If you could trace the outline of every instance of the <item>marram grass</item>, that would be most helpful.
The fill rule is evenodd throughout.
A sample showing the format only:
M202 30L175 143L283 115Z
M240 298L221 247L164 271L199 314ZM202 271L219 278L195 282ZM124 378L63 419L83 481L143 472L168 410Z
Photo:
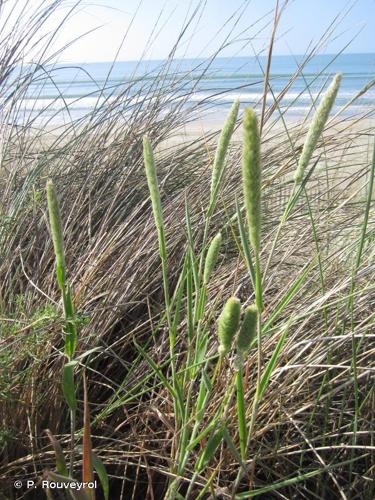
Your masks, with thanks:
M240 300L235 297L230 297L225 304L217 322L218 330L219 346L218 351L220 355L224 355L228 353L231 349L234 337L237 331L239 326L241 307Z
M295 182L299 183L302 181L305 169L310 161L329 115L335 101L340 85L342 76L339 72L334 78L317 109L314 116L307 135L298 164L294 177Z

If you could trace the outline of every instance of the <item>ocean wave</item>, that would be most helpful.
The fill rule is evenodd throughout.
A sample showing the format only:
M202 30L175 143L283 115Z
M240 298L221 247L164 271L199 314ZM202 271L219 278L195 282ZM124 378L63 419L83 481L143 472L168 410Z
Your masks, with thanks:
M66 109L85 110L91 110L102 106L114 104L116 101L121 102L117 96L103 97L69 97L45 98L43 97L31 99L23 99L20 106L24 110L38 111L51 110L62 110ZM151 103L152 98L139 96L132 97L134 98L129 98L125 101L122 102L128 106L134 106L143 102Z
M23 110L36 111L34 112L68 110L92 110L101 106L114 104L117 102L125 107L131 107L145 103L149 104L153 101L153 97L138 95L128 97L125 102L119 97L114 95L108 96L85 96L81 97L73 96L60 97L42 96L38 98L24 98L20 106ZM223 105L230 104L238 98L242 104L250 103L255 104L263 99L263 93L259 91L237 92L232 92L216 94L210 92L200 91L188 96L187 101L193 103L211 103L214 105L221 102ZM305 92L289 91L282 98L280 93L276 93L273 97L269 92L267 98L267 104L274 102L274 98L280 98L280 103L286 105L310 107L313 101L319 100L322 94L318 92L313 92L309 93ZM354 102L354 105L375 105L375 91L371 90ZM343 91L338 94L337 103L342 104L346 103L355 96L357 92L353 91ZM186 100L186 96L181 96L171 95L171 101Z
M159 76L157 73L153 74L148 74L111 76L108 80L106 76L100 77L73 79L54 77L51 82L47 77L43 84L53 87L54 85L63 86L93 86L100 90L104 86L139 83L145 81L153 81L156 79L168 81L172 81L178 78L178 80L194 81L198 80L203 81L247 81L258 80L263 81L265 75L261 73L241 73L234 71L231 73L224 73L219 70L214 74L205 74L203 77L199 72L184 70L180 70L173 74ZM368 80L373 79L374 73L370 72L347 73L343 72L343 79ZM296 82L311 78L316 80L317 76L321 79L328 79L332 77L334 73L304 73L303 76L298 75L295 80ZM271 82L274 79L283 79L288 82L293 73L270 73ZM36 87L41 85L41 82L30 85Z

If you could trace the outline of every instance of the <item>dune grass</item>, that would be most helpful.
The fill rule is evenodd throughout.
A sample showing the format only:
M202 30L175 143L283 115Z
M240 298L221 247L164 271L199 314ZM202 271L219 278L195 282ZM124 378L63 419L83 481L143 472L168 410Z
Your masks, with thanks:
M20 103L33 82L53 78L52 70L42 69L44 49L51 39L38 37L42 26L64 2L51 0L31 16L24 12L10 37L1 29L0 95L5 108L1 116L2 141L0 182L0 439L1 459L0 478L5 499L15 496L14 479L99 477L97 497L122 498L372 498L374 390L373 366L374 316L374 129L370 109L350 119L326 106L328 97L336 96L338 77L331 88L328 80L304 121L288 122L282 98L296 77L275 98L268 64L265 70L264 95L253 111L235 102L220 132L170 145L168 139L220 96L186 108L192 88L185 85L190 76L171 68L172 59L162 63L156 76L145 78L134 100L134 80L119 84L108 99L83 118L69 120L64 127L53 124L49 108L26 116ZM20 67L29 46L40 43L40 65ZM306 56L297 74L333 34L335 22ZM202 78L221 47L209 59L196 64ZM242 10L227 22L233 31ZM198 12L185 22L188 33Z

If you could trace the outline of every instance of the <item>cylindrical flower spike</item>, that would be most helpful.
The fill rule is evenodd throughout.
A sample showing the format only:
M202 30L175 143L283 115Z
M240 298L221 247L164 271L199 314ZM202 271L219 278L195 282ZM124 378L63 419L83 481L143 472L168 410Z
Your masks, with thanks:
M295 183L301 183L305 169L310 161L317 143L327 120L336 98L340 85L342 76L339 72L334 78L321 101L321 102L316 111L309 129L302 151L294 177Z
M210 204L212 203L215 197L217 189L218 184L220 181L227 151L229 146L229 144L236 122L238 114L239 106L239 100L236 100L233 104L224 124L220 136L215 155L212 173L211 184L210 200Z
M66 279L65 274L65 262L63 238L63 233L62 222L59 207L56 191L52 180L48 180L46 187L50 226L56 261L56 274L58 283L61 290L65 291L65 283Z
M212 239L208 250L205 262L204 272L204 276L203 280L205 285L207 285L209 281L212 272L216 264L218 256L222 241L222 236L220 232Z
M244 134L243 148L242 171L244 198L247 213L249 229L249 236L250 242L255 252L258 253L260 249L261 204L261 179L260 156L260 139L256 115L253 109L247 107L244 111L244 118L243 122Z
M164 225L162 213L162 208L157 176L155 163L153 151L148 136L143 136L143 148L144 162L146 174L150 195L155 223L159 236L159 242L164 241L163 233L164 235ZM166 249L159 243L160 248L160 254L162 259L166 259Z
M234 336L237 330L239 325L241 308L240 300L235 297L230 297L227 301L218 319L218 330L219 346L218 351L220 355L224 355L228 353L231 349Z
M237 344L237 349L239 354L244 355L246 354L250 347L252 342L256 336L258 310L255 304L252 304L245 309L243 321L238 335Z

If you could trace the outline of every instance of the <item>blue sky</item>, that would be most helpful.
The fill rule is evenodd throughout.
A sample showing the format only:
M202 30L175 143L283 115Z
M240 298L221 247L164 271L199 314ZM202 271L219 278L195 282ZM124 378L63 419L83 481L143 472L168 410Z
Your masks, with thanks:
M127 30L127 37L119 53L119 60L133 60L142 56L147 45L146 58L159 59L167 56L183 25L186 17L200 1L196 0L102 0L92 1L85 0L59 36L59 43L65 43L88 30L98 27L95 32L86 36L64 53L64 60L77 62L106 61L113 59ZM375 0L359 0L355 1L337 0L289 0L289 4L281 20L275 50L275 54L303 54L311 41L317 41L333 19L339 14L343 15L351 6L351 11L341 20L330 43L322 51L332 53L339 51L354 37L356 37L346 51L351 52L375 52ZM177 55L183 57L193 57L206 56L213 52L229 31L229 25L223 30L219 30L237 8L248 4L240 20L235 28L235 32L241 40L226 48L222 55L226 56L241 55L250 55L255 51L264 50L269 39L270 29L267 23L271 18L277 0L207 0L205 9L199 13L199 17L185 37ZM263 20L248 28L264 15ZM158 19L157 32L152 32ZM153 39L152 43L147 43L151 35ZM247 28L246 33L240 33Z

